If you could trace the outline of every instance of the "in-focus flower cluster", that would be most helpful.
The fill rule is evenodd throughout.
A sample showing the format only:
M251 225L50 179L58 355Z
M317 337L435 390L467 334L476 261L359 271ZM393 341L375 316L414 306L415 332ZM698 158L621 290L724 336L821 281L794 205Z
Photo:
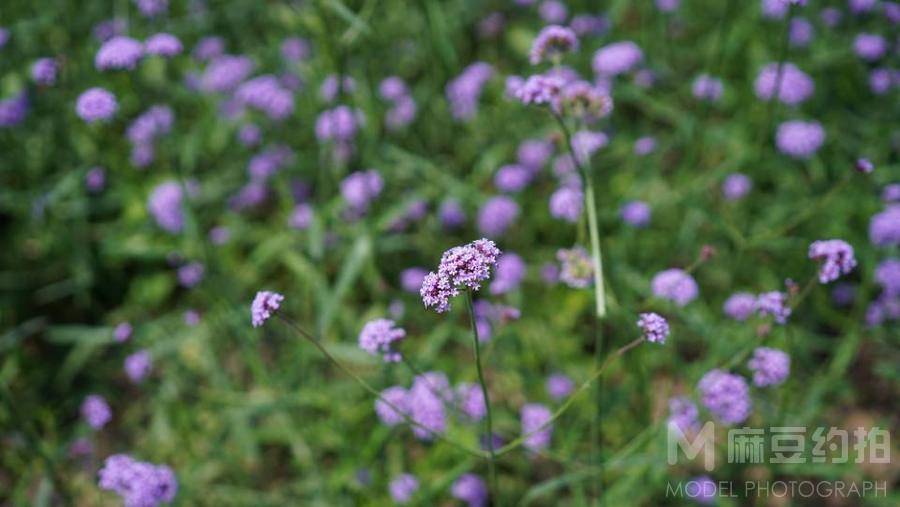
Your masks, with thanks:
M450 309L450 299L459 294L460 288L476 291L480 289L480 284L488 279L490 275L490 269L496 264L500 251L492 240L480 239L465 245L454 247L444 253L437 272L431 272L424 278L420 293L426 308L434 308L438 313L442 313Z
M279 309L281 304L284 300L284 296L275 292L267 291L259 291L256 295L251 305L251 322L254 327L260 327Z
M854 254L853 247L843 240L834 239L832 240L821 240L813 242L809 248L809 258L816 261L820 262L819 277L819 281L824 284L838 279L841 275L849 273L856 267L857 263Z
M167 466L138 461L129 456L122 454L108 456L99 474L98 484L100 488L117 493L123 500L126 507L155 507L162 504L171 502L177 493L178 485L174 472Z

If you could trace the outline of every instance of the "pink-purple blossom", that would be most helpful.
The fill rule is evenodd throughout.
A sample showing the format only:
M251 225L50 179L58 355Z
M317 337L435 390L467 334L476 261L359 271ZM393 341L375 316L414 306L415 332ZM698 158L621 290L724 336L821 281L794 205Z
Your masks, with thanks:
M259 291L256 295L251 305L251 322L254 327L260 327L278 311L285 298L281 294L270 291Z

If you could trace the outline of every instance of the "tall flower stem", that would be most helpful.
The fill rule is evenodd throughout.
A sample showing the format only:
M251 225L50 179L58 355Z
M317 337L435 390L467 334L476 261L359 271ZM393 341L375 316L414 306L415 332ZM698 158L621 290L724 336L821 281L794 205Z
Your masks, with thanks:
M473 299L471 290L465 290L466 302L473 334L473 345L477 374L483 397L486 409L485 427L486 437L486 442L488 449L489 457L488 461L489 477L492 492L496 500L500 496L497 488L496 467L496 458L493 441L493 433L492 410L483 370L480 349L480 344L474 310L473 303Z
M383 397L380 392L334 357L316 338L289 318L279 314L278 316L281 320L304 338L315 346L325 357L344 373L349 376L367 391L404 419L404 421L411 425L426 431L432 436L451 445L459 450L476 457L483 458L488 457L485 453L480 451L471 449L467 446L447 438L441 434L437 433L412 419L407 413Z
M595 300L594 341L594 367L597 368L600 363L603 347L601 321L606 315L606 300L603 276L602 257L599 236L599 226L597 218L597 207L592 174L583 164L572 143L570 131L563 117L551 108L551 112L563 133L569 153L580 175L585 196L585 206L588 219L588 223L594 279ZM595 395L596 406L592 413L589 432L590 438L590 455L592 464L599 467L599 453L598 449L601 431L600 426L599 413L601 409L603 392L602 385L598 382ZM594 484L594 497L599 498L602 476Z

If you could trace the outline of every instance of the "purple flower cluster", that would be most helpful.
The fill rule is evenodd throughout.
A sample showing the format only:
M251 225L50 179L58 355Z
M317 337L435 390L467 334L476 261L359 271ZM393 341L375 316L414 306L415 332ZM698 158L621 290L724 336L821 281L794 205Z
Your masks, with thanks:
M497 188L503 192L514 193L523 190L531 181L533 176L533 172L525 166L516 164L509 164L500 167L496 172L494 176L494 183Z
M679 306L684 306L694 300L698 296L699 292L698 285L692 276L683 270L674 268L657 273L653 278L651 282L651 287L653 294L657 297L670 300Z
M332 102L343 94L351 94L355 92L356 88L356 82L351 76L344 76L340 78L336 75L332 74L327 76L320 86L319 93L322 99L326 102Z
M900 259L890 258L881 262L875 269L875 280L882 288L885 293L893 296L900 295Z
M451 487L451 495L455 498L466 503L468 507L485 507L488 502L488 498L489 494L487 486L482 478L470 473L465 473L455 480Z
M84 399L81 405L80 410L82 417L92 429L98 430L105 426L112 418L112 412L107 402L102 396L95 394L91 394Z
M560 263L559 280L572 288L584 288L589 286L593 280L593 265L590 257L585 249L581 247L575 247L571 249L562 249L558 250L556 255L557 259Z
M129 379L134 383L140 383L145 379L152 369L152 357L149 351L145 350L141 350L126 357L124 364L124 370Z
M555 401L559 401L568 396L574 391L575 385L571 378L561 373L557 373L549 376L546 381L546 390L549 396Z
M722 370L715 369L706 373L699 381L698 388L701 394L703 405L725 424L736 424L744 422L750 415L752 408L752 402L749 395L749 388L744 378L738 375L728 373Z
M301 230L308 229L311 224L312 224L314 213L312 206L306 203L302 203L295 206L288 219L288 226L294 229Z
M464 69L461 74L448 83L445 91L447 99L450 103L452 116L458 120L467 120L473 117L477 111L478 102L484 86L494 74L494 69L488 64L484 62L475 62Z
M881 59L886 53L889 45L883 36L877 34L861 33L854 39L853 47L856 54L862 59L871 62Z
M161 504L171 502L176 495L178 486L174 472L167 466L138 461L126 455L118 454L107 457L103 467L99 472L99 479L98 484L100 488L117 493L124 501L125 507L155 507Z
M529 55L529 60L532 65L536 65L547 59L555 59L563 53L570 51L576 51L578 48L578 40L576 34L572 29L556 25L551 25L543 28L534 40Z
M724 91L724 86L721 79L704 74L700 74L694 81L692 85L692 93L694 97L700 100L705 100L711 102L716 102L721 99Z
M160 15L166 12L168 8L168 0L134 0L134 2L143 16L148 18L152 18Z
M95 67L99 70L133 70L144 55L144 47L141 42L126 36L116 36L103 43L95 56Z
M259 291L256 295L251 305L251 322L254 327L260 327L279 309L281 304L284 300L284 296L278 293L267 291Z
M403 339L406 335L406 330L396 326L396 323L392 320L381 318L367 322L362 329L359 335L358 340L360 348L372 355L381 355L385 362L397 362L401 360L401 354L394 349L395 343Z
M462 226L466 220L466 214L459 202L454 199L448 199L442 202L438 210L438 215L443 227L446 229L454 229Z
M739 292L731 295L723 304L723 312L731 318L737 321L744 321L750 317L756 310L757 299L755 295L743 292Z
M390 482L388 487L391 497L395 503L403 505L409 503L419 488L419 482L413 475L406 473L397 476Z
M592 64L594 72L600 76L612 77L630 71L642 62L643 58L643 53L638 45L631 41L623 41L607 45L599 49L594 55Z
M575 185L564 185L559 188L550 196L549 209L552 217L573 223L577 222L583 210L583 193L579 187Z
M806 122L798 120L784 122L778 126L776 137L776 144L779 150L785 154L794 158L801 159L808 159L820 148L825 139L825 131L819 123L814 121Z
M157 33L147 38L144 43L144 49L146 54L164 57L172 57L180 54L184 51L181 41L174 35L167 33Z
M668 321L664 317L652 312L647 313L641 313L637 322L638 326L641 330L644 338L651 343L656 343L665 344L666 340L670 333Z
M589 120L601 118L609 115L613 109L613 100L606 92L594 84L581 80L575 80L565 84L560 93L559 101L562 108L576 118L584 118Z
M685 397L674 397L669 399L668 405L669 409L669 417L667 422L670 429L679 431L684 435L696 433L700 428L699 419L699 412L696 405L689 399Z
M15 96L0 100L0 128L12 127L21 123L27 115L29 102L26 94L23 92Z
M645 227L650 223L651 215L651 210L649 205L645 202L636 200L625 203L620 209L620 216L624 222L634 227L639 228Z
M787 303L787 294L777 291L770 291L759 295L756 300L755 307L755 311L761 316L771 315L777 324L785 324L792 311L790 307Z
M209 92L227 92L232 90L247 78L253 70L254 66L253 62L248 58L244 56L226 55L217 55L212 58L199 79L199 86L201 90Z
M113 94L102 88L95 87L87 90L78 97L76 104L76 114L83 120L88 123L92 123L109 119L115 114L118 109L118 102Z
M57 61L53 58L40 58L31 66L31 75L36 84L43 86L51 86L55 84L57 78L58 68Z
M407 126L415 119L417 112L417 106L415 101L411 95L405 82L399 77L393 76L385 79L379 84L379 93L383 99L391 103L391 108L385 113L385 124L388 129L394 131L399 130Z
M271 119L277 121L283 120L292 114L294 110L294 100L292 92L282 86L278 79L272 75L263 75L247 81L237 87L234 96L239 104L255 109L265 114Z
M766 101L770 100L777 93L778 100L787 105L798 105L811 97L815 90L815 84L811 78L792 63L788 62L783 62L780 67L780 84L778 80L779 74L779 63L768 63L759 73L755 81L754 86L757 97Z
M753 383L758 387L764 387L777 385L783 383L790 373L790 356L786 353L777 349L766 347L760 347L754 350L753 356L748 362L747 366L753 373Z
M131 324L127 322L121 322L114 328L113 332L113 336L114 340L118 343L122 343L128 340L131 336L133 332L133 328Z
M330 141L340 143L350 143L355 137L363 117L361 112L352 109L345 105L341 105L329 110L323 111L316 120L315 129L315 133L318 140L323 143Z
M512 291L518 288L525 275L526 265L523 259L518 255L512 252L507 251L498 257L495 271L495 275L490 287L490 293L494 295L504 294Z
M805 47L809 45L813 38L814 34L813 26L806 18L795 18L791 20L789 28L789 42L792 47Z
M522 434L525 438L523 446L530 451L540 451L545 449L549 446L553 429L552 424L549 424L552 416L550 409L543 405L535 403L530 403L523 406L520 414Z
M177 274L179 282L184 288L193 288L201 282L205 273L205 266L201 263L196 261L185 264L178 269Z
M852 246L842 240L832 239L834 240L819 240L812 243L809 248L809 258L816 261L820 262L819 277L819 281L824 284L838 279L842 274L846 274L853 270L857 264Z
M496 196L491 198L483 205L479 211L477 219L477 225L480 232L486 236L491 237L497 237L502 235L511 226L518 216L520 212L519 205L512 199L506 196Z
M280 51L282 56L286 61L295 63L307 59L311 53L310 43L306 40L298 37L290 37L285 39L284 39L280 47Z
M433 307L440 314L450 309L449 299L458 295L460 286L475 291L479 290L481 283L489 278L491 267L495 266L500 253L494 242L487 239L480 239L465 245L454 247L446 251L443 255L437 272L431 272L424 278L420 293L426 308Z
M746 175L742 173L730 173L725 179L722 184L722 193L726 200L731 201L739 200L748 194L751 189L753 184L751 179Z
M154 105L135 119L128 128L126 134L132 146L132 162L138 167L144 167L153 161L154 155L153 143L155 139L170 132L174 121L174 115L172 109L166 105Z
M456 388L456 401L461 412L472 421L479 421L485 417L487 409L483 392L478 384L471 383L461 383Z
M349 175L341 182L340 187L341 194L348 205L350 211L354 216L359 216L368 211L370 205L373 200L378 197L383 189L384 183L379 172L373 168L368 170L355 172Z
M565 83L564 80L559 77L551 75L538 74L531 76L515 89L513 95L524 104L529 105L542 105L547 104L556 109L558 105L559 96Z
M181 232L184 225L184 215L182 206L183 194L181 185L175 181L169 180L158 185L151 193L148 200L148 210L155 220L162 229L173 234Z
M888 206L885 210L872 216L869 225L869 237L871 242L877 246L883 246L900 245L900 205L894 204Z

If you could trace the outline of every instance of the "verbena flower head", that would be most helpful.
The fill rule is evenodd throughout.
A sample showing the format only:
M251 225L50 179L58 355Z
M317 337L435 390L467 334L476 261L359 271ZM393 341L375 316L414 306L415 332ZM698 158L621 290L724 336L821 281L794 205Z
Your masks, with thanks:
M807 159L813 156L821 146L825 139L825 131L819 123L814 121L807 122L798 120L787 121L779 125L776 135L776 144L779 150L783 153L794 158L801 159Z
M754 350L753 356L748 362L747 366L753 373L753 383L758 387L764 387L777 385L783 383L789 375L790 369L790 356L786 353L777 349L766 347L759 347Z
M205 266L201 263L196 261L185 264L179 268L177 274L179 282L184 288L193 288L201 282L205 273Z
M529 58L531 64L536 65L543 61L556 58L563 53L571 51L576 51L578 48L578 40L574 31L569 28L556 25L551 25L543 28L534 40L530 51Z
M805 47L809 45L813 38L814 34L814 30L812 25L806 18L795 18L791 20L789 28L789 42L792 47Z
M438 215L442 225L446 229L453 229L462 226L466 220L466 214L459 202L454 199L448 199L442 202L438 210Z
M669 325L666 319L658 314L651 312L647 313L641 313L637 322L638 327L640 328L645 339L650 342L664 344L670 333Z
M129 379L135 383L140 383L145 379L152 369L152 357L149 351L145 350L141 350L126 357L124 364L124 369Z
M95 67L99 70L133 70L144 54L144 48L141 42L126 36L116 36L104 42L95 57Z
M853 47L856 54L864 60L872 62L881 59L887 51L888 47L887 41L882 36L877 34L861 33L854 40Z
M877 6L879 0L848 0L848 4L851 12L858 14L874 10Z
M787 14L790 4L790 0L761 0L761 8L763 17L770 19L777 20L783 19Z
M561 266L559 274L559 280L572 288L584 288L589 286L593 280L593 265L590 257L585 249L581 247L575 247L571 249L562 249L558 250L556 256Z
M495 174L494 179L494 183L497 188L504 192L514 193L523 190L531 181L533 174L529 169L523 166L515 164L509 164L500 167Z
M87 90L78 97L76 104L76 114L83 120L88 123L92 123L109 119L115 114L118 109L118 104L114 95L106 90L98 87L94 87Z
M367 322L362 329L359 335L358 340L360 348L372 355L381 355L385 362L397 362L401 360L401 354L394 349L395 343L403 339L406 335L406 330L396 326L396 323L392 320L382 318Z
M392 427L404 422L405 420L404 416L409 414L409 394L407 390L400 386L393 386L382 391L379 398L375 401L375 410L378 417L381 422L386 425Z
M174 114L171 108L166 105L154 105L135 119L127 129L126 134L130 142L134 145L146 145L151 143L159 136L166 134L171 130L174 120Z
M888 206L885 210L872 216L869 226L869 238L873 245L882 246L900 245L900 205L894 204Z
M699 290L696 282L692 276L683 270L675 268L656 273L651 282L652 293L657 297L670 300L679 306L684 306L694 300L699 295Z
M609 77L615 76L629 71L635 68L643 59L643 54L639 46L631 41L622 41L607 45L599 49L594 55L592 65L596 74Z
M362 214L368 211L371 202L378 197L383 189L384 184L380 174L377 170L370 169L368 170L355 172L347 176L341 183L340 187L342 196L354 214Z
M479 211L477 219L477 225L480 232L486 236L491 237L501 236L509 228L519 215L520 211L519 205L511 198L504 196L496 196L491 198L483 205Z
M638 228L645 227L650 223L651 215L651 209L648 204L642 201L629 201L622 206L620 210L620 216L625 223Z
M608 30L610 24L608 19L602 15L593 15L582 14L573 17L570 22L570 26L575 33L580 36L596 35L601 35Z
M722 184L722 193L726 200L733 201L738 200L747 195L752 188L752 180L746 175L742 173L730 173L725 179Z
M101 167L93 167L85 174L85 184L89 192L94 193L98 193L102 191L105 186L106 180L106 171Z
M151 193L148 200L148 210L160 227L167 232L175 234L181 232L184 226L184 215L182 207L182 201L183 197L181 185L175 181L169 180L158 185Z
M573 223L577 222L582 212L584 198L581 189L573 185L563 185L554 192L550 197L549 206L550 212L552 217Z
M882 288L885 294L893 296L900 295L900 259L890 258L881 262L875 269L875 280Z
M488 500L488 488L484 481L479 477L470 473L465 473L455 480L451 487L451 496L466 503L468 507L486 507Z
M167 466L137 461L127 455L117 454L108 457L99 473L98 485L102 489L115 492L122 498L126 507L155 507L162 504L172 502L177 492L178 484L173 471Z
M294 153L288 146L279 144L269 147L252 157L249 161L247 167L247 171L250 178L256 181L264 181L275 174L283 167L293 161L294 157Z
M633 147L633 151L636 155L640 156L644 156L648 155L656 150L657 144L656 139L651 136L645 136L636 140Z
M312 206L306 203L302 203L295 206L288 219L288 226L297 230L303 230L308 229L311 224L312 224L314 213Z
M490 294L497 295L504 294L512 291L518 288L525 275L526 265L523 259L519 255L508 251L499 256L496 266L494 279L490 286Z
M281 304L284 300L284 296L278 293L267 291L259 291L256 295L251 305L251 322L254 327L260 327L279 309Z
M22 122L27 117L29 103L26 94L23 92L6 99L0 100L0 128L14 127Z
M31 66L31 75L36 84L43 86L51 86L55 84L58 71L58 64L54 58L40 58Z
M685 397L674 397L669 399L668 405L669 409L668 426L670 430L677 431L684 435L694 434L700 430L699 416L699 412L696 405L689 399Z
M691 478L684 486L685 496L702 505L711 505L715 503L718 493L716 482L706 475Z
M403 505L409 503L419 488L419 482L412 474L404 473L396 477L390 482L388 487L391 498L395 503Z
M539 7L538 12L542 20L548 23L563 23L568 15L568 10L566 6L562 1L556 0L544 0Z
M556 110L560 93L565 83L560 77L538 74L531 76L520 86L514 91L514 96L524 104L529 105L541 105L548 104Z
M445 375L438 372L427 372L421 375L416 376L408 394L408 400L411 419L417 423L412 429L415 437L421 440L429 441L434 439L436 434L441 434L445 432L447 424L444 400L451 400L453 395Z
M128 340L132 336L133 329L131 324L127 322L121 322L114 328L113 333L114 340L118 343L122 343Z
M752 294L744 292L738 292L730 296L723 304L723 312L732 319L739 321L744 321L750 317L756 310L756 305L757 297Z
M772 316L777 324L785 324L792 312L790 307L787 304L787 294L777 291L771 291L765 293L759 294L756 301L755 308L756 312L761 316Z
M724 91L724 86L721 79L704 74L700 74L694 81L692 85L692 93L695 98L712 102L716 102L721 99Z
M404 291L412 293L418 293L422 286L424 279L428 272L425 268L419 267L413 267L403 270L400 274L400 284Z
M144 17L151 18L164 14L168 8L168 0L134 0L134 2L140 12Z
M474 116L477 111L478 101L481 95L483 88L493 75L494 71L490 65L484 62L475 62L464 69L460 75L448 83L445 91L447 99L450 103L452 116L458 120L467 120Z
M609 138L605 133L586 130L579 130L573 134L571 140L572 148L577 157L577 160L582 164L586 165L592 156L600 149L606 146L609 142Z
M554 148L552 143L542 139L528 139L519 144L517 151L517 159L518 163L528 168L533 172L539 171L547 162L552 155Z
M248 58L244 56L224 55L220 55L213 58L204 70L199 83L200 89L209 92L224 92L231 91L248 77L254 68L253 62Z
M743 377L719 369L715 369L706 373L699 381L698 388L701 394L703 405L725 424L738 424L744 422L749 416L752 410L752 404L747 383Z
M759 73L755 81L754 86L757 97L766 101L770 100L775 94L776 87L778 91L778 100L787 105L798 105L811 97L815 90L815 84L811 78L792 63L784 61L781 66L781 76L780 85L778 85L778 77L779 67L778 63L768 63Z
M593 84L582 80L577 80L566 83L561 90L559 100L561 108L567 113L577 118L595 119L607 116L613 111L613 100L608 94Z
M874 164L869 160L865 158L860 158L855 161L854 167L856 171L865 174L871 174L874 170Z
M215 36L201 38L200 40L193 49L192 56L199 61L208 61L223 55L225 50L225 42L221 37Z
M456 395L457 403L461 412L472 421L479 421L485 417L486 413L486 406L483 392L478 384L470 383L462 383L457 386L456 391Z
M354 139L359 128L362 123L362 113L345 105L341 105L329 110L323 111L316 120L315 131L317 139L321 142L333 141L336 142L349 142Z
M91 394L84 399L81 405L80 410L82 417L92 429L98 430L105 426L112 418L112 412L107 402L102 396L95 394Z
M832 239L834 240L819 240L812 243L809 248L809 258L816 261L820 262L819 277L819 281L824 284L838 279L842 274L846 274L853 270L857 264L852 246L842 240Z
M182 42L174 35L167 33L157 33L147 38L144 43L144 49L146 54L164 57L172 57L181 54L183 50Z
M523 406L521 410L521 427L522 435L526 437L523 446L530 451L538 451L546 449L549 446L553 429L552 424L547 424L550 420L552 416L550 409L543 405L535 403L531 403ZM546 423L546 427L542 428Z
M243 105L248 106L264 113L272 120L283 120L292 114L294 110L294 102L293 93L282 86L278 79L272 75L263 75L250 80L237 87L234 97Z
M500 252L492 240L480 239L465 245L454 247L446 251L443 255L437 272L432 272L425 276L420 292L426 308L434 307L439 314L450 309L449 300L457 295L461 287L476 291L480 289L480 284L490 278L490 269L496 265Z
M332 102L336 99L343 93L348 95L354 93L356 89L356 82L351 76L343 76L340 80L337 75L332 74L327 76L320 86L319 91L321 98L326 102Z
M545 388L548 394L554 401L559 401L568 396L574 391L575 385L571 378L561 373L551 374L547 379Z
M289 37L283 41L280 47L281 56L288 62L298 62L307 59L311 53L310 43L306 40L298 37Z

